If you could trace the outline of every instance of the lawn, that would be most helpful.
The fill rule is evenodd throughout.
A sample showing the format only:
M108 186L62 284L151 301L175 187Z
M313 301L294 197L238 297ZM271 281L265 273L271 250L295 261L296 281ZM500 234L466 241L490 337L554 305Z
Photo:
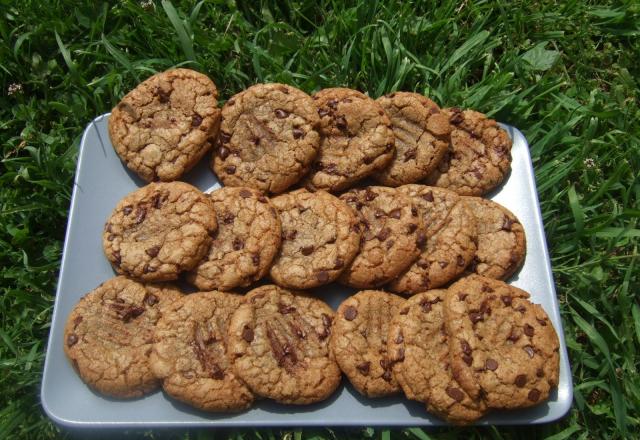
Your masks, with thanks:
M640 291L640 177L640 115L638 85L640 74L640 4L634 1L593 3L573 0L563 2L495 1L389 2L360 0L347 2L316 0L170 2L134 1L95 2L0 0L0 137L2 156L0 171L0 438L44 439L83 435L56 427L45 416L39 403L39 387L73 181L77 148L84 126L96 116L108 111L126 91L151 74L178 65L204 71L214 79L224 99L256 82L284 81L310 92L329 86L347 86L368 92L373 97L397 90L413 90L430 96L442 106L472 107L520 128L529 140L569 351L575 389L574 406L567 417L556 423L537 427L421 430L350 429L129 432L128 437L287 439L379 438L383 439L476 438L628 438L640 433L640 309L637 296Z

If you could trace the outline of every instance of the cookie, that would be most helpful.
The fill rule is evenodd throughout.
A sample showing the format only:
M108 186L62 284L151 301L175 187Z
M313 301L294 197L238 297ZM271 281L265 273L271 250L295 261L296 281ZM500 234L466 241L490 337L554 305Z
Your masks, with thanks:
M542 307L529 302L529 293L500 281L476 275L470 275L453 284L448 290L445 300L445 322L448 334L452 336L449 341L450 362L454 376L464 390L474 398L482 397L490 408L520 408L535 405L547 399L552 388L557 387L559 371L559 341L553 326Z
M426 246L416 261L402 274L390 283L388 287L391 291L407 295L411 295L430 289L442 286L462 275L465 269L472 261L475 255L477 246L476 219L459 195L446 189L413 184L398 187L398 190L411 197L424 221L427 239Z
M334 312L327 304L315 298L280 288L274 285L265 285L251 291L246 295L244 303L233 314L229 328L229 352L234 360L234 370L255 394L287 404L309 404L327 399L335 390L341 381L341 373L329 349L329 338Z
M222 120L218 147L214 152L212 164L213 170L226 186L249 186L264 192L277 194L282 192L295 183L306 173L317 154L320 142L320 136L318 132L319 118L312 99L305 93L291 86L276 83L255 85L229 99L222 109Z
M442 112L447 115L453 128L450 137L451 141L449 150L436 169L427 178L425 182L430 185L448 188L462 195L483 195L495 188L503 181L510 170L512 142L506 131L499 127L496 121L487 117L483 114L472 110L461 110L457 108L449 108Z
M439 107L431 100L417 93L403 92L397 92L379 98L376 102L380 104L390 119L395 140L395 153L392 161L387 167L374 174L374 178L382 185L395 187L420 181L436 168L444 156L449 147L451 127L448 117L440 111Z
M216 218L212 202L207 196L191 185L182 182L151 183L127 195L119 202L106 223L102 239L104 252L114 268L119 274L123 274L145 281L163 281L177 279L180 272L192 269L207 254L211 241L210 235L216 231Z
M324 191L311 192L303 189L278 196L272 201L280 216L282 223L282 246L270 270L271 277L275 283L284 287L299 289L306 289L320 286L335 280L355 256L359 249L360 241L360 232L354 232L359 222L357 215L346 203Z
M506 279L512 275L523 263L526 253L526 239L524 228L515 215L503 206L493 201L477 197L463 197L464 202L475 216L477 221L478 243L476 254L470 267L470 271L489 278Z
M140 397L153 391L159 387L159 382L151 371L149 356L152 347L154 327L167 307L182 296L176 288L166 285L142 284L119 275L105 282L80 299L68 317L64 332L64 352L84 382L99 393L116 398L133 398Z
M360 189L353 189L340 197L359 213L361 222L359 227L362 232L361 247L353 262L347 267L339 278L341 283L357 288L371 288L380 286L392 280L410 266L418 256L426 243L422 220L410 197L393 188L373 186Z
M340 368L358 392L368 397L380 397L398 393L400 389L391 372L392 365L387 356L387 337L390 320L404 302L402 298L395 295L380 291L366 290L349 297L340 304L333 325L330 343L332 351Z
M280 245L281 229L279 217L269 200L257 190L245 187L225 187L211 193L210 196L215 210L218 229L207 255L187 276L187 280L201 290L217 289L225 291L241 286L247 286L261 278L267 273Z
M230 317L242 302L242 296L235 294L216 291L191 293L171 305L158 322L154 335L153 350L150 357L150 362L153 373L161 380L164 391L170 396L201 410L217 412L235 412L249 408L254 400L253 394L234 373L231 364L231 359L228 355L226 337Z
M397 314L395 314L389 326L388 349L394 376L409 399L425 402L428 411L452 423L459 424L467 424L483 416L488 411L485 404L480 398L473 398L463 390L453 376L449 361L449 337L445 327L444 302L446 290L432 290L420 293L408 299Z
M125 96L122 100L111 112L108 125L110 138L115 150L125 164L147 182L154 181L172 181L178 179L195 165L212 146L219 129L221 112L217 105L217 90L215 85L207 76L189 69L174 69L154 75L143 82Z
M394 150L394 138L390 120L378 103L360 92L344 88L328 88L320 91L313 96L321 119L320 127L321 139L319 154L305 183L309 189L322 189L332 192L342 191L363 178L387 166L392 161Z

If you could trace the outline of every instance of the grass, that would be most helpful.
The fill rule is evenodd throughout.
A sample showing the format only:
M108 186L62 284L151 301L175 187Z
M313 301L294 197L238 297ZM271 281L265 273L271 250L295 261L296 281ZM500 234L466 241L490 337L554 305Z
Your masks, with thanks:
M2 151L0 173L0 438L44 439L87 435L55 427L45 416L39 404L39 386L73 178L78 140L86 123L109 109L123 94L151 73L179 65L207 72L219 86L224 99L255 82L274 81L290 83L310 92L326 86L341 85L360 89L374 96L397 90L413 90L429 95L443 106L470 106L522 129L530 143L576 389L573 408L565 419L546 426L423 430L350 429L123 432L122 436L139 437L266 439L317 439L356 438L387 439L510 438L589 439L634 437L640 430L640 309L637 296L640 291L638 247L640 240L640 114L638 90L640 43L640 5L636 2L471 1L407 2L312 0L173 2L52 2L0 0L0 143Z

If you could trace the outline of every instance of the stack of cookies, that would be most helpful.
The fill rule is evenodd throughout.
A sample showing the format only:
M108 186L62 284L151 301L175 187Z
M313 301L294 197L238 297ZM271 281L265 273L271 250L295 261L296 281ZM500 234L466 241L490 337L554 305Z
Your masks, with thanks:
M343 371L358 391L371 398L404 391L408 398L425 402L427 410L454 423L469 423L493 408L525 407L545 400L558 378L557 336L543 310L527 301L529 295L498 280L510 277L524 262L526 245L523 225L509 210L481 196L499 185L509 173L511 140L496 122L473 110L440 109L434 102L416 93L398 92L374 100L357 91L343 88L324 89L311 97L289 84L258 84L234 96L219 110L216 85L204 75L182 68L152 76L123 98L109 119L110 139L123 162L149 184L122 198L106 223L102 239L105 255L119 275L82 298L69 318L65 333L65 351L83 380L99 392L121 398L140 397L161 385L168 395L207 411L239 411L248 408L257 396L291 404L308 404L325 399L337 389ZM213 148L211 167L224 187L209 194L178 180ZM412 298L408 299L380 290L365 290L345 300L336 315L326 303L303 291L335 282L358 289L383 289ZM184 280L200 291L186 295L168 281ZM231 290L253 288L243 296ZM258 286L266 276L275 284ZM458 280L446 290L433 290Z

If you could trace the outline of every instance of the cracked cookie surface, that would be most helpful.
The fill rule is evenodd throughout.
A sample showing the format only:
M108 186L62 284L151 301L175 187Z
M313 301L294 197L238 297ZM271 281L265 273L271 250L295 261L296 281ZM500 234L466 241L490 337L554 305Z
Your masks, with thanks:
M499 127L496 121L487 117L483 114L472 110L461 110L457 108L443 109L443 113L449 116L449 121L453 127L449 149L438 166L427 178L424 182L430 185L448 188L462 195L483 195L499 185L509 173L511 164L511 151L512 143L506 131Z
M356 288L371 288L380 286L392 280L413 263L426 243L423 222L410 198L394 188L373 186L360 189L354 189L341 195L340 199L348 203L360 215L361 247L353 262L344 271L339 278L339 282Z
M159 387L159 382L150 369L149 357L153 340L153 331L157 322L170 304L182 296L179 290L169 285L142 284L119 275L105 282L80 299L68 317L64 331L64 352L83 381L102 394L118 398L133 398L140 397L153 391Z
M393 374L409 399L425 402L427 410L455 424L467 424L483 416L488 410L482 399L473 398L463 390L453 376L449 360L449 337L445 327L444 305L446 290L432 290L420 293L408 299L393 318L389 327L388 350L393 370Z
M176 279L180 272L192 269L207 253L211 240L210 234L216 231L216 218L212 202L207 196L191 185L182 182L150 183L126 196L118 204L107 221L103 234L103 248L108 259L117 272L146 281L163 281Z
M227 333L230 317L242 302L242 295L216 291L192 293L171 304L158 323L154 335L153 349L150 359L152 371L162 382L163 390L172 397L202 410L220 412L235 412L249 408L254 400L253 394L233 372L227 346Z
M222 121L218 141L219 145L214 152L212 166L213 170L226 186L249 186L266 193L278 194L297 182L308 170L318 151L320 140L318 131L319 119L316 108L310 96L292 86L275 83L271 84L257 84L237 94L227 101L222 110Z
M395 151L393 159L387 167L375 173L374 178L383 185L394 187L423 180L429 173L435 169L445 154L449 147L451 127L448 116L442 113L437 105L429 99L417 93L405 92L397 92L376 99L390 119L395 140Z
M398 190L411 197L424 221L427 239L425 247L416 261L403 273L389 284L389 289L395 292L410 295L442 286L463 274L467 266L473 261L477 247L476 218L463 201L462 197L451 191L441 188L412 184L399 187Z
M394 148L394 138L390 120L380 105L370 98L358 91L344 88L328 88L320 91L313 96L320 119L321 140L319 153L311 172L304 182L309 189L322 189L332 192L344 190L357 181L387 166L393 158Z
M327 399L340 384L341 373L329 349L329 339L334 312L327 304L315 298L286 290L274 285L265 285L250 291L245 297L245 301L233 314L229 328L229 352L233 359L235 371L255 394L287 404L309 404Z
M445 320L448 333L452 336L449 341L450 361L454 376L464 390L476 399L480 395L491 408L520 408L535 405L547 399L551 390L557 386L559 371L559 341L553 325L542 307L529 301L527 292L500 281L476 275L471 275L453 284L448 290L445 300Z
M267 273L280 245L281 229L279 217L268 198L255 189L244 187L225 187L210 193L216 215L218 229L207 254L187 276L187 280L202 290L218 289L225 291L240 286L247 286L261 278Z
M109 121L109 134L113 145L117 153L127 166L146 181L170 181L178 179L195 165L212 146L219 129L221 112L217 105L217 90L215 85L206 75L187 69L173 69L150 77L126 95L112 111Z
M469 267L470 271L490 278L505 279L511 276L522 264L526 255L526 239L524 228L515 215L503 206L490 200L476 197L463 197L464 202L477 219L478 247L473 261Z
M394 394L400 391L399 385L393 377L391 369L392 365L387 355L387 339L389 324L393 316L404 302L404 298L381 291L366 290L359 292L343 301L337 311L333 325L330 343L332 351L341 370L348 378L357 391L368 397L380 397Z
M324 191L311 192L303 189L278 196L271 201L278 211L282 224L282 246L270 270L271 278L278 284L285 287L297 289L306 289L321 286L335 280L356 255L360 245L360 233L355 231L359 222L357 215L346 203Z

